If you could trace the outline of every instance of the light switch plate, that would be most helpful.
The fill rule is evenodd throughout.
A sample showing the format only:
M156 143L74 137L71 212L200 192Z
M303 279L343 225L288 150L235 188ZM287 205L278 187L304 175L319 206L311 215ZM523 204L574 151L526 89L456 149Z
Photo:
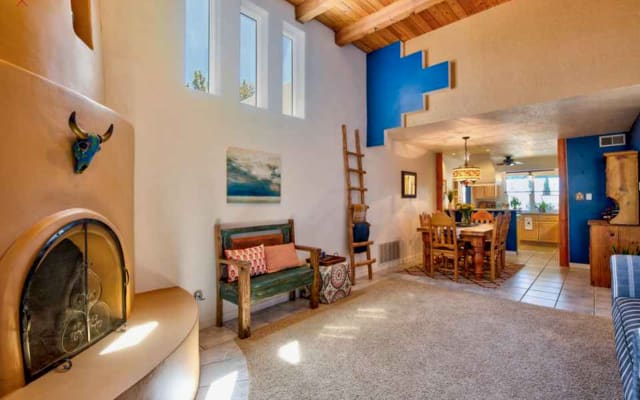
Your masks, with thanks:
M587 201L591 201L592 199L592 193L586 193L586 199Z

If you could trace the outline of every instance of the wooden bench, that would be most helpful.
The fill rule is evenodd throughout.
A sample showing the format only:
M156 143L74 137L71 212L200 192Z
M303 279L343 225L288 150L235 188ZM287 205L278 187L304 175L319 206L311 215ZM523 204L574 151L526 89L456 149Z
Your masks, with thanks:
M262 244L266 246L290 243L295 243L294 224L293 219L285 223L248 226L215 224L215 233L217 266L216 326L222 326L223 321L222 304L226 300L238 306L238 335L241 340L250 336L251 304L258 301L280 294L289 293L291 299L295 299L295 290L307 286L311 286L310 308L314 309L318 307L320 285L319 262L321 250L314 247L295 245L295 249L309 253L309 263L302 266L252 277L250 275L250 263L246 261L226 260L224 250L231 249L242 249ZM237 266L239 273L238 281L227 283L227 265Z

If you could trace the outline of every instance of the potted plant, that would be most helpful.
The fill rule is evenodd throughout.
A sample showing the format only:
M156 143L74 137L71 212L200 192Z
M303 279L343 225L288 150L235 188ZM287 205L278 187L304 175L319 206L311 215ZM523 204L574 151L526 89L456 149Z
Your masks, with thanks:
M511 208L515 210L518 209L520 209L521 205L521 203L519 199L513 196L510 202Z
M453 202L454 196L454 192L451 190L447 192L447 196L449 209L453 209L454 205Z
M548 209L549 210L551 209L552 205L543 201L542 202L538 204L538 210L542 213L546 213Z
M640 255L640 246L636 246L634 250L629 247L623 247L619 248L615 245L613 245L612 248L612 255L618 254L623 255L632 255L636 256Z
M461 203L456 206L456 210L460 211L461 215L461 220L462 224L467 225L471 224L471 216L473 209L474 211L474 207L472 204L466 203Z

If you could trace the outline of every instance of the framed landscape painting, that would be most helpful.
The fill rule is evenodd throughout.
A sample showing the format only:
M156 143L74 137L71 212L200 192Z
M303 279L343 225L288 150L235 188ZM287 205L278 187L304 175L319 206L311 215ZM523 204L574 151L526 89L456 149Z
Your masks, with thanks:
M227 203L279 203L281 195L281 155L232 147L227 150Z

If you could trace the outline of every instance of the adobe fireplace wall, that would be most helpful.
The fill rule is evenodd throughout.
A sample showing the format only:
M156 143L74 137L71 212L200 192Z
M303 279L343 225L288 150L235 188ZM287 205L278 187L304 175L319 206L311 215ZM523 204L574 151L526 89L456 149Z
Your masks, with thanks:
M127 288L127 311L132 307L134 270L133 261L133 206L134 142L132 125L116 113L99 103L103 98L103 81L99 7L92 0L40 0L22 2L0 1L0 119L3 125L0 149L0 282L3 286L0 295L0 360L3 368L0 378L0 396L24 385L20 358L15 353L21 346L15 343L19 330L16 302L20 297L26 275L39 249L61 223L88 215L104 220L118 232L130 278ZM69 128L68 120L74 110L79 126L90 132L102 134L110 124L114 124L114 132L111 138L103 143L88 169L81 174L74 173L73 145L76 137Z
M0 96L0 121L4 122L0 150L0 219L3 223L0 232L0 254L4 253L17 237L45 216L67 209L81 207L93 210L105 216L116 225L122 234L123 247L131 258L133 249L133 128L131 124L109 109L79 94L20 68L0 60L0 93L19 93L19 95ZM103 143L88 169L83 174L75 174L72 147L75 137L68 127L69 113L77 111L78 123L85 129L101 133L113 122L115 131L108 142Z

